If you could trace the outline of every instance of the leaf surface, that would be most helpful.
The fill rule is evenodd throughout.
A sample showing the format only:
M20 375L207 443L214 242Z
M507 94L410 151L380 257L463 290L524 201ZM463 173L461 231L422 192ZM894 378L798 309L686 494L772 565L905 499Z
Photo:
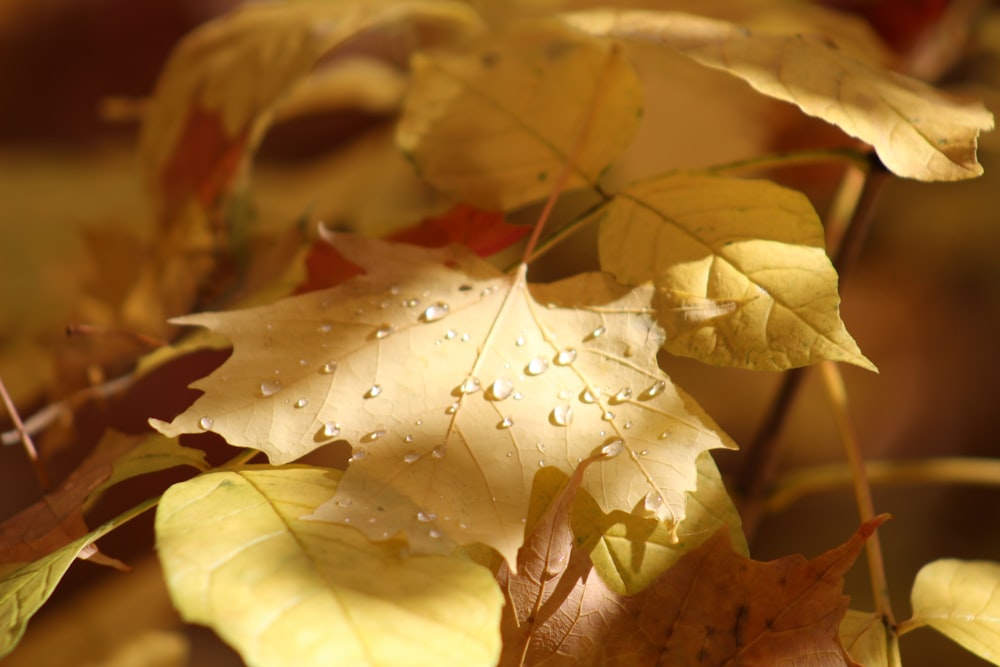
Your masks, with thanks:
M837 274L825 252L822 227L809 201L801 194L766 181L750 181L693 173L674 173L640 182L617 194L603 210L599 241L601 266L627 285L651 280L659 288L657 316L666 333L666 350L713 364L764 370L782 370L826 360L846 361L874 371L874 366L862 355L840 318Z
M841 623L839 632L842 643L854 660L864 667L901 667L898 652L894 652L891 659L888 647L884 621L881 615L874 613L865 613L854 610L848 610Z
M291 461L324 444L343 438L354 448L352 462L334 500L316 513L316 518L353 524L377 540L404 531L417 551L448 552L456 545L483 541L512 561L521 543L532 479L540 467L553 466L569 474L580 461L607 444L622 440L623 455L594 467L583 484L604 510L651 511L676 523L684 517L685 494L697 485L695 459L702 450L734 445L708 425L712 423L690 398L678 392L657 365L655 355L663 336L649 315L650 286L626 290L603 274L587 274L554 284L528 288L523 270L506 277L459 246L428 250L339 235L333 238L337 249L369 272L330 290L309 293L259 309L185 317L179 322L209 327L234 341L234 354L216 373L192 385L207 392L171 423L153 422L166 436L212 429L234 445L261 448L275 464Z
M928 625L982 658L996 665L1000 665L1000 564L987 561L965 561L954 559L942 559L925 565L918 573L911 594L913 616L910 622L915 626Z
M546 196L567 161L574 166L567 188L596 184L601 172L626 148L637 128L642 110L638 79L621 50L615 44L589 38L556 23L532 23L479 41L469 50L417 54L413 60L413 83L398 126L397 142L411 157L423 177L437 187L483 209L509 209ZM577 153L575 146L581 134L585 137Z
M826 42L823 38L805 34L779 35L755 32L735 24L681 13L634 10L596 10L562 15L571 25L595 35L650 42L670 47L702 64L735 75L763 94L798 105L807 114L819 117L873 146L884 164L896 175L927 181L954 181L980 176L982 169L975 156L979 133L993 128L993 116L980 102L953 98L924 83L859 62Z
M302 467L275 469L264 467L206 474L170 488L159 505L156 520L157 545L172 599L186 620L211 626L251 664L264 667L294 664L306 667L400 665L494 665L499 649L498 622L502 600L490 571L459 557L431 556L402 557L400 541L374 545L355 529L301 519L334 495L341 471Z

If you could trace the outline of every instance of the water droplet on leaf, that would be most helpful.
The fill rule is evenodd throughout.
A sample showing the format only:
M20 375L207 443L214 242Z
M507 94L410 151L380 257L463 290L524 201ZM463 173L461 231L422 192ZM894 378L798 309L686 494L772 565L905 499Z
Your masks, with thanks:
M390 323L383 323L375 330L374 335L374 339L383 339L391 335L395 331L395 327Z
M535 376L542 374L549 368L549 362L545 359L541 357L536 357L529 362L525 368L525 371L528 375Z
M487 392L487 398L497 401L504 400L510 396L513 391L513 384L508 378L502 377L495 380L490 386Z
M211 430L214 424L214 419L210 417L206 416L200 419L199 424L202 429L206 431Z
M585 340L590 340L595 339L603 335L607 332L607 326L601 325L590 332L585 338Z
M652 491L647 493L644 499L644 508L650 512L655 513L662 507L664 503L662 495L658 492Z
M298 409L305 408L309 403L308 399L303 397L298 399L294 404L294 407Z
M446 452L446 445L438 445L431 450L431 454L433 458L438 459L443 458Z
M553 423L558 426L568 426L572 423L573 417L573 411L571 407L567 405L556 405L553 409L550 415L550 418Z
M420 315L418 319L422 322L428 323L440 320L449 314L449 305L442 302L438 302L426 308Z
M267 397L274 395L282 389L282 385L280 381L276 379L272 380L267 380L261 383L260 390L262 396Z
M456 414L460 407L460 405L458 402L454 402L449 406L445 409L445 413L451 415Z
M667 385L664 380L659 380L644 390L639 396L639 400L648 400L660 394L665 390Z
M416 452L410 451L404 455L403 459L404 463L410 464L415 462L420 459L420 454Z
M341 430L338 422L325 422L323 429L323 435L327 437L335 437L339 435Z
M349 462L356 462L365 459L367 456L367 450L360 448L353 450L352 456L349 458ZM366 440L367 436L363 436L361 440L367 442L378 438L371 438L371 440Z
M601 453L607 458L613 458L620 454L624 449L624 440L620 439L615 439L601 447Z
M564 366L572 363L577 357L577 351L572 348L568 348L561 351L556 355L554 360L557 365Z
M462 384L459 388L459 391L463 394L470 394L481 390L481 382L476 376L469 376Z
M363 394L363 398L368 399L376 397L380 395L383 391L381 386L377 384L370 386L370 388Z
M337 367L337 361L329 361L319 368L319 372L322 374L332 374L336 371Z
M380 429L378 430L372 431L364 435L360 438L361 442L369 443L377 440L386 434L386 431Z
M611 400L612 403L621 403L626 401L632 397L633 393L631 388L627 387L623 387L623 388L619 390Z
M434 521L437 519L437 515L433 512L429 512L417 511L417 521L426 523Z
M585 388L580 394L580 401L587 404L591 404L597 401L599 394L599 392L595 390L593 392L590 388Z
M497 425L497 429L505 429L510 428L514 424L513 420L509 417L504 417Z

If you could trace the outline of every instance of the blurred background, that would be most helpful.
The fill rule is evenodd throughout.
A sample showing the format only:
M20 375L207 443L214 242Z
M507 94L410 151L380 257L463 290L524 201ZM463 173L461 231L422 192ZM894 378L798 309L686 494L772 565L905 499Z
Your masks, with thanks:
M143 347L114 337L66 338L67 323L120 324L117 311L157 228L135 154L139 115L173 46L188 31L241 3L235 0L5 0L0 5L0 374L24 415L130 370ZM842 318L880 374L843 368L861 442L870 460L900 460L947 456L998 456L1000 335L1000 140L987 134L980 144L985 177L953 185L889 181L875 211L875 225L859 264L842 289ZM183 626L170 607L152 551L151 516L102 540L102 550L136 567L129 575L78 562L5 665L239 665L239 659L207 630ZM635 50L632 54L648 91L644 128L613 176L620 180L675 167L700 167L798 148L848 145L839 131L753 93L739 81L672 56ZM347 194L357 189L346 174L406 168L402 159L383 155L394 108L392 87L406 82L403 72L380 88L389 100L303 113L273 127L261 147L252 178L259 234L272 239L306 213L362 229L387 212L386 193ZM897 619L908 617L908 590L920 565L942 557L1000 560L1000 488L924 485L875 488L876 510L896 517L880 530ZM89 401L70 419L58 421L38 440L57 482L79 462L100 435L101 421L114 411L120 428L139 428L150 414L167 415L190 399L182 387L223 360L225 353L207 353L111 402ZM844 540L859 523L848 487L803 497L791 507L766 515L751 545L752 556L764 561L794 552L813 556ZM780 381L780 375L718 369L681 359L664 359L664 366L741 445L751 441ZM865 2L830 2L870 27L861 33L891 62L902 62L950 11L946 0ZM990 3L970 3L979 14L970 33L936 76L944 88L982 96L995 112L1000 74L1000 12ZM843 460L834 422L816 373L808 374L781 434L781 471ZM0 518L9 517L38 499L39 489L19 447L0 447ZM905 667L985 665L927 629L902 640ZM817 167L776 172L773 176L808 193L823 217L840 177L839 168ZM593 238L579 233L572 243L546 259L535 278L555 277L595 267ZM166 472L128 483L95 512L109 516L183 474ZM857 610L873 607L863 562L847 580ZM436 201L409 176L393 181L413 188L408 210L432 211ZM761 3L697 3L698 12L757 14ZM745 454L724 452L715 457L725 474L737 471Z

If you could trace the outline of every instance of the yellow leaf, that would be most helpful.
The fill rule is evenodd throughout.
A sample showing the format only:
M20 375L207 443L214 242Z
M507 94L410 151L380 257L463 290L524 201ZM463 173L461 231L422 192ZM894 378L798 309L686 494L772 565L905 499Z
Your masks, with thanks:
M672 48L699 63L740 77L761 93L797 105L803 112L835 124L847 133L872 145L885 165L897 175L928 181L951 181L976 177L983 171L976 159L976 144L979 133L993 128L993 115L979 102L953 98L923 83L861 62L830 46L823 38L805 34L779 35L755 32L731 23L679 13L632 10L599 10L562 15L569 24L595 35L650 42Z
M864 667L901 667L898 651L890 652L883 617L875 613L866 613L849 609L841 622L839 630L841 641L853 659Z
M675 173L638 183L617 194L604 209L599 241L601 266L627 285L651 281L665 291L658 304L658 319L667 331L666 349L674 354L691 357L713 364L763 370L782 370L827 359L852 363L874 371L874 367L862 354L840 320L836 272L825 253L822 226L805 196L766 181L751 181L691 173Z
M640 89L637 77L617 45L585 36L552 22L522 24L520 28L479 41L466 50L417 54L413 59L413 81L398 128L397 142L412 158L424 178L437 187L482 209L509 209L545 196L566 162L574 167L567 187L595 185L603 170L628 147L641 117ZM581 134L584 138L577 154L574 148Z
M925 565L918 573L911 594L913 617L907 623L912 627L927 625L935 629L973 653L995 665L1000 665L1000 563L984 561L965 561L954 559L942 559Z
M333 497L341 471L305 467L277 469L261 467L203 475L168 489L158 508L156 520L157 545L172 599L185 619L211 626L251 664L260 667L294 665L303 667L427 665L494 665L499 653L499 622L503 598L489 570L458 557L430 556L402 557L400 541L374 545L353 528L309 521L300 518Z
M625 290L605 274L585 274L553 285L527 287L524 266L514 277L503 275L462 247L426 249L336 234L335 247L369 272L330 290L306 294L259 309L184 317L179 322L209 327L234 341L234 355L212 375L192 385L206 393L171 423L153 423L166 436L212 429L232 444L262 449L275 464L291 461L324 444L344 438L355 450L336 501L318 511L316 518L352 523L376 540L404 531L417 551L449 552L455 544L486 543L512 561L521 543L532 481L540 467L555 466L567 474L596 450L620 440L623 454L588 470L584 486L606 511L647 507L677 523L683 518L686 491L696 488L695 458L703 450L734 445L714 429L694 401L677 391L655 362L663 334L650 317L651 286Z
M745 537L742 532L740 516L726 490L717 467L709 453L704 452L697 459L698 478L697 488L687 496L684 520L674 528L656 520L622 512L603 513L586 494L579 494L573 510L574 531L590 554L595 570L611 590L622 595L633 595L644 589L675 563L684 554L700 545L723 526L727 526L734 551L745 556L749 555Z

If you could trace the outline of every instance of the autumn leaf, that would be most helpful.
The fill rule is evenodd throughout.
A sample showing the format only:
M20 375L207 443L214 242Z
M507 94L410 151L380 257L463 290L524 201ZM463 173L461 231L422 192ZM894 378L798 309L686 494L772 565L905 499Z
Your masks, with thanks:
M852 659L864 667L901 667L898 651L889 652L885 620L881 614L860 612L855 610L848 610L841 623L839 632L841 640Z
M255 468L209 473L169 488L158 507L156 522L157 545L172 599L186 620L211 626L251 664L263 667L294 664L306 667L452 664L493 666L499 650L498 620L502 601L490 571L457 556L405 556L404 544L394 541L374 545L353 528L303 520L302 515L310 512L333 496L342 472L313 467Z
M940 632L973 653L995 665L1000 665L1000 564L987 561L965 561L954 559L942 559L925 565L918 573L911 594L913 617L904 623L907 630L926 625Z
M837 274L825 252L822 226L807 198L801 194L766 181L741 180L696 173L673 173L634 184L615 196L597 215L602 217L599 241L600 264L625 284L639 284L650 279L660 290L657 318L667 333L665 348L673 354L692 357L708 363L762 370L782 370L827 359L849 362L874 371L874 366L862 354L840 319Z
M672 48L701 64L739 76L760 93L798 105L803 112L835 124L847 133L872 145L885 165L896 175L927 181L954 181L980 176L983 170L975 158L978 133L993 129L993 116L980 102L953 98L921 82L872 67L832 47L823 38L807 34L779 35L757 32L726 22L680 13L634 10L595 10L562 15L569 24L591 34L653 43Z
M561 665L590 664L620 665L649 664L745 665L810 664L829 666L855 666L839 640L838 628L847 608L847 598L840 593L845 575L869 536L887 517L881 516L863 525L846 543L814 559L792 556L762 564L733 552L725 529L688 552L647 588L632 597L611 592L578 550L563 542L553 547L550 542L566 534L568 501L560 497L547 521L541 520L519 554L521 586L512 589L504 621L505 639L501 664ZM538 576L537 572L548 573L555 554L560 567L549 576ZM533 604L542 589L549 591L542 604ZM572 480L565 493L576 493ZM538 544L547 545L544 551L534 547Z
M508 209L547 196L557 175L568 162L574 167L567 188L596 184L603 170L626 149L641 119L640 83L620 48L608 42L586 37L553 22L536 22L478 40L467 49L415 54L412 64L413 80L398 126L397 141L428 182L459 199L485 209ZM581 135L586 136L578 151L574 147Z
M332 240L340 252L369 271L335 288L303 295L260 309L184 317L178 322L205 326L232 339L235 353L216 373L192 385L206 393L171 423L152 422L165 435L212 430L234 445L260 448L274 464L291 461L324 444L343 438L353 446L352 463L333 501L319 510L315 518L354 524L376 540L404 531L417 551L447 552L456 544L484 542L512 560L521 543L531 482L538 468L552 465L568 473L599 448L620 440L625 454L592 470L584 485L604 510L649 511L678 524L684 516L685 493L696 486L695 458L703 450L733 445L726 437L704 425L713 423L691 399L677 391L654 359L663 334L649 316L650 286L626 290L603 274L587 274L554 284L528 288L523 268L514 276L505 276L458 245L433 251L337 234Z

